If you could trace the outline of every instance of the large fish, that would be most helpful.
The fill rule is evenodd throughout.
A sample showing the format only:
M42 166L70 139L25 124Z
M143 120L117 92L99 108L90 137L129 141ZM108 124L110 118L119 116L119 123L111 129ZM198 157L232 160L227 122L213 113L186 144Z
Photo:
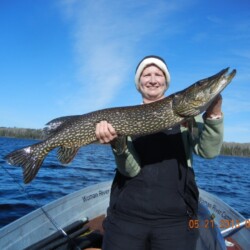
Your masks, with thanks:
M22 166L24 183L28 183L33 180L48 153L53 149L59 147L58 152L58 158L61 163L69 163L74 158L80 147L92 143L96 141L95 130L96 124L101 121L105 120L112 124L118 135L139 135L155 133L164 129L169 128L182 123L195 116L205 111L218 94L227 86L236 74L236 69L228 74L228 68L208 78L199 81L187 88L179 92L173 94L161 100L148 104L132 106L105 109L81 115L57 118L48 123L47 130L49 134L47 138L43 141L12 152L5 157L9 164L13 165Z

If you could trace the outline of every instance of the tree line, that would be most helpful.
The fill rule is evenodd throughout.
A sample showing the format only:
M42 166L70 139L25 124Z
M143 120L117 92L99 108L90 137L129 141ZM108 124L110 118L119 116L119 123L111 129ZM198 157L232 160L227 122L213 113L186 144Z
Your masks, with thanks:
M20 128L12 128L0 127L0 137L12 137L16 138L35 139L42 139L44 138L44 134L42 129L38 129ZM234 156L246 157L250 157L250 143L242 143L224 142L222 146L221 153L219 154L223 155Z
M12 137L16 138L31 139L41 139L44 137L42 129L38 129L22 128L12 128L0 127L0 137Z
M219 154L224 155L235 156L246 157L250 157L250 143L244 143L224 142L222 146L221 153Z

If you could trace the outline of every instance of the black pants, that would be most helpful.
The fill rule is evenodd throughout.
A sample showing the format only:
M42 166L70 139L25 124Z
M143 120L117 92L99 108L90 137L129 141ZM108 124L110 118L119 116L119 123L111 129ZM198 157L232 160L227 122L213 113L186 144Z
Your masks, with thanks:
M188 224L188 219L186 220L173 222L162 225L155 225L143 224L135 223L121 219L115 218L112 216L108 216L104 222L104 231L105 229L103 244L102 249L105 250L166 250L192 250L196 248L196 242L199 234L198 230L194 229L189 229Z

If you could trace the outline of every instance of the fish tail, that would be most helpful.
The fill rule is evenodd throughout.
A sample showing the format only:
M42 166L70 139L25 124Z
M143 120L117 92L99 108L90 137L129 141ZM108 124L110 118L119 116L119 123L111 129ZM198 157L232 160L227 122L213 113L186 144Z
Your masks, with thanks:
M23 170L23 180L25 184L26 184L32 181L35 177L42 164L47 153L42 153L41 150L40 144L42 144L43 143L39 143L34 145L23 148L12 152L5 156L4 159L11 165L17 166L21 166Z

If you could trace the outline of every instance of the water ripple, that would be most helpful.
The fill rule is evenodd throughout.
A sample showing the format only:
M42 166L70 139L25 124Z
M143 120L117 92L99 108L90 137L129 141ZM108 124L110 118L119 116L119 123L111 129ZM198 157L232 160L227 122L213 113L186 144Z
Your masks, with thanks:
M9 138L0 138L0 169L1 173L0 186L0 194L1 198L0 205L0 227L1 227L39 207L63 196L90 185L105 181L110 180L114 177L115 163L110 147L105 145L94 144L81 148L72 163L65 165L59 163L56 157L56 150L52 151L45 160L34 181L27 185L23 184L22 177L22 169L18 167L14 167L9 165L3 160L3 156L14 150L37 142L36 140L28 140ZM250 217L249 206L250 208L250 184L249 180L250 172L250 158L245 158L220 156L212 160L205 160L194 156L194 168L197 182L199 187L218 196L227 203L248 218Z

